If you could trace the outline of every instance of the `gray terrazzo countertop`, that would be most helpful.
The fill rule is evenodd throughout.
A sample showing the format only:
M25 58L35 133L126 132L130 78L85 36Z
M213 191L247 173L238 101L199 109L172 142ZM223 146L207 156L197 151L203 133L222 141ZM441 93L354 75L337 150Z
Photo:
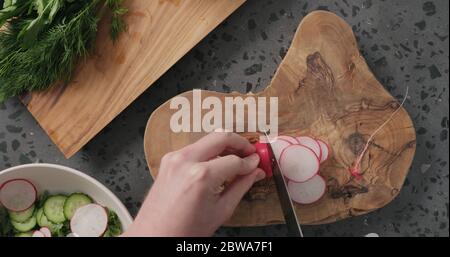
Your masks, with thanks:
M402 191L394 201L384 208L369 214L326 225L304 227L306 236L361 236L373 232L383 236L449 236L449 144L448 140L449 86L449 2L445 0L428 1L424 0L397 0L393 1L373 0L306 1L292 0L249 0L201 42L69 161L65 159L20 102L16 99L11 99L0 105L0 169L31 162L44 162L60 164L84 171L109 187L125 204L134 216L152 183L143 152L143 134L146 123L151 113L161 104L179 93L196 88L227 92L235 90L241 92L257 92L263 90L268 83L287 50L299 23L306 14L317 9L329 10L344 18L352 26L363 54L375 75L393 96L400 97L404 94L407 84L410 88L410 98L405 106L414 122L417 132L417 149L415 159ZM287 233L284 224L253 228L222 228L216 234L223 236L282 236Z

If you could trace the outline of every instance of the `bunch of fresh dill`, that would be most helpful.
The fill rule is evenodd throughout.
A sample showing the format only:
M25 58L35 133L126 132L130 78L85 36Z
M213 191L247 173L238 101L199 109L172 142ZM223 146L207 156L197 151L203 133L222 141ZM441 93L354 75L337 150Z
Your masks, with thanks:
M96 37L98 23L102 15L100 9L107 6L112 12L110 35L112 40L116 40L120 32L124 31L127 27L121 17L128 11L122 5L123 0L5 0L0 13L0 103L12 96L15 96L28 91L43 90L58 81L70 82L72 71L79 58L87 56L94 45Z

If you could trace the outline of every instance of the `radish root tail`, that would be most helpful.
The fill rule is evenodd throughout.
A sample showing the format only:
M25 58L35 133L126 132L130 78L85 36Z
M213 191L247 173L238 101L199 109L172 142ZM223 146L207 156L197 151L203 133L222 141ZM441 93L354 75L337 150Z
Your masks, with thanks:
M404 105L407 99L409 92L409 87L407 87L406 91L405 96L399 107L390 115L388 119L373 132L367 141L364 147L362 152L359 155L356 161L353 166L349 169L350 173L357 179L361 179L361 163L364 156L368 149L370 144L379 131L381 131L393 118L401 109Z

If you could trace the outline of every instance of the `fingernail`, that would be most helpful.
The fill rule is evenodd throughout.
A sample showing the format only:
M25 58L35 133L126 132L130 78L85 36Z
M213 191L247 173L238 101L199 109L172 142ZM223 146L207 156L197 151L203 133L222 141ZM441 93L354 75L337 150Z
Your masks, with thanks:
M253 163L259 163L260 159L259 155L255 153L253 155L252 153L249 157L248 155L248 160Z
M257 175L255 179L255 183L256 182L260 181L266 177L266 175L264 171L260 171Z

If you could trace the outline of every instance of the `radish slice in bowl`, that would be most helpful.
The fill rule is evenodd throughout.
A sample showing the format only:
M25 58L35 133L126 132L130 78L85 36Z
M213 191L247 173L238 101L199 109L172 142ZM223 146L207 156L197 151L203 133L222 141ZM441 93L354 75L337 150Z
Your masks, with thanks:
M284 176L293 181L298 182L303 182L314 177L318 173L319 169L319 159L311 149L305 146L299 145L292 145L283 150L280 159L280 165Z
M322 198L325 193L326 189L326 183L324 179L319 175L317 175L305 182L299 183L292 181L288 181L288 190L291 197L294 202L301 204L310 204L314 203L318 201Z
M31 207L34 203L37 197L37 191L34 185L30 181L23 179L14 179L5 182L0 188L0 201L3 206L8 210L18 212L26 210Z
M108 222L108 217L106 209L102 206L97 204L89 204L84 206L77 209L70 222L71 232L81 237L99 237L103 235L107 228Z
M322 157L321 155L320 162L322 163L326 161L328 159L330 150L329 145L320 139L316 139L316 140L320 146L322 153Z
M52 235L50 229L47 227L42 227L39 231L43 234L44 234L45 237L52 237Z
M279 136L275 139L278 140L284 140L292 144L298 144L298 140L297 142L296 138L289 136Z
M318 142L314 139L310 137L306 136L301 136L296 138L299 143L300 144L309 148L314 152L319 159L320 161L321 159L321 154L322 156L321 148Z
M34 231L32 235L32 237L46 237L41 231L37 230L38 231Z

